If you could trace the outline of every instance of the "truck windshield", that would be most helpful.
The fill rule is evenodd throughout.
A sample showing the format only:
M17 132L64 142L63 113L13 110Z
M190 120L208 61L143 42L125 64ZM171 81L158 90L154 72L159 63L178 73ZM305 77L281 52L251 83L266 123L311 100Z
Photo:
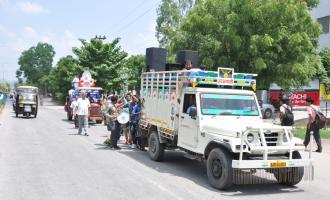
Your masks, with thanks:
M35 95L31 94L25 94L21 96L21 100L24 101L35 101Z
M201 103L201 111L203 115L228 115L249 116L259 116L259 113L255 98L251 95L229 94L201 94L200 105Z

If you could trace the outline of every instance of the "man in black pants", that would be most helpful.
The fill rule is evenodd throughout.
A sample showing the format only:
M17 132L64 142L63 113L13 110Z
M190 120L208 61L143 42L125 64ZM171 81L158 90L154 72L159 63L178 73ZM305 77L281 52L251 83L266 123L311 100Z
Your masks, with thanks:
M316 142L318 147L316 151L317 152L321 153L322 152L322 148L320 134L319 129L316 124L315 117L316 119L316 112L320 110L319 109L317 106L313 105L313 101L311 98L307 98L306 101L308 117L307 131L306 132L304 143L306 150L310 140L310 132L313 131L313 136Z
M111 131L111 135L110 137L112 149L116 150L121 149L121 148L117 146L117 143L120 137L120 132L121 128L120 124L117 120L117 117L119 113L119 111L117 107L117 103L118 99L117 96L112 96L111 99L111 104L107 113L106 116L109 120L108 121L109 130Z

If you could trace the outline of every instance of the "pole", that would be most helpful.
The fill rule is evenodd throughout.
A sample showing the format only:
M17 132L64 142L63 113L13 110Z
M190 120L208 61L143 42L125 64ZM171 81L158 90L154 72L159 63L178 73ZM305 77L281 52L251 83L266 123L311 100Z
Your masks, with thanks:
M327 99L326 101L326 118L327 116Z

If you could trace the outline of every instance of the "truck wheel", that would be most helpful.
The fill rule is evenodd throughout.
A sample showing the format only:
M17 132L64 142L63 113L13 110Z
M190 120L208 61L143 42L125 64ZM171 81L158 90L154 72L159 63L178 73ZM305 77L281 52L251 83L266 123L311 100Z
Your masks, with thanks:
M148 140L148 144L149 148L148 149L148 153L151 159L155 161L159 161L163 160L164 154L164 144L160 143L158 135L156 131L152 131L150 135Z
M35 113L34 116L35 119L37 117L37 113Z
M304 167L293 167L291 168L286 168L274 169L274 175L278 182L279 183L283 185L289 186L293 186L297 184L302 180L304 173ZM299 152L298 151L294 151L292 157L294 159L300 159L302 158Z
M18 113L16 111L16 118L18 118Z
M70 121L72 121L72 116L68 111L67 113L67 119Z
M228 152L223 150L219 148L214 148L210 153L207 160L207 173L208 179L211 185L216 188L219 189L226 189L232 186L233 182L232 158L232 157Z
M264 113L264 118L267 119L271 118L272 116L272 111L270 109L266 109Z
M97 125L98 124L102 124L103 120L96 120Z

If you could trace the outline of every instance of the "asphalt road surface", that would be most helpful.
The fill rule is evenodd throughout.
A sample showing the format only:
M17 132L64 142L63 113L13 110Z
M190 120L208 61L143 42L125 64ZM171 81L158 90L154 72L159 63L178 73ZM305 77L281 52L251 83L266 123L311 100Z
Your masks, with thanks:
M311 182L303 181L295 187L286 187L276 184L248 185L234 186L231 190L221 191L214 189L209 185L206 174L205 164L185 158L181 152L166 152L165 161L160 163L151 161L146 152L131 149L121 143L122 150L116 151L105 148L102 144L108 135L105 126L99 125L91 125L88 137L76 135L77 131L71 122L66 121L66 114L62 106L41 106L37 119L16 118L9 104L0 115L0 200L45 200L52 199L56 200L75 199L81 200L124 199L149 199L166 200L187 199L191 200L216 199L251 199L302 200L307 199L330 200L330 156L328 152L320 154L314 153L315 173L315 180Z

